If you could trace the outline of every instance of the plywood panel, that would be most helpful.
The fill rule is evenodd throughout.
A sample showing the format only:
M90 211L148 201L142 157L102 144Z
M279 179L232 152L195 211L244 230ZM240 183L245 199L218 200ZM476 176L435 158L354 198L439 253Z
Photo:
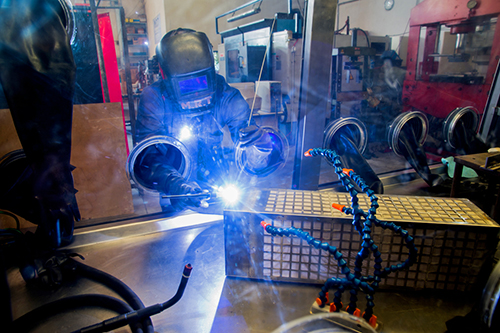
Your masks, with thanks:
M75 187L78 191L76 197L83 220L118 216L134 213L130 183L126 174L125 167L127 156L127 152L121 107L121 103L108 103L106 104L95 104L75 105L73 115L72 149L71 162L76 168L73 172ZM16 133L9 110L0 110L0 157L13 150L22 148Z

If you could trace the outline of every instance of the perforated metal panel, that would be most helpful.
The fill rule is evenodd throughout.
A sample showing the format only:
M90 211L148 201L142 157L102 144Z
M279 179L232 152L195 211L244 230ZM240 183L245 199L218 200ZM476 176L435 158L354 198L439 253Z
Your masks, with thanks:
M253 201L242 211L225 211L226 273L231 276L310 283L324 283L329 277L343 276L338 269L337 262L328 252L315 249L299 238L275 237L265 233L260 224L262 220L282 228L296 227L308 232L314 237L338 248L342 253L350 268L354 268L354 260L361 247L361 238L351 225L352 217L332 208L332 202L349 206L351 200L348 194L326 191L262 190L250 194ZM476 281L484 262L496 247L499 225L467 199L379 195L377 215L378 220L393 222L409 231L414 238L418 251L417 262L408 270L393 273L382 281L381 286L457 290L468 290ZM375 227L372 236L382 255L383 267L402 263L407 257L408 250L400 237L390 230ZM363 275L373 274L373 257L369 257L363 264ZM369 206L369 199L359 194L360 207L367 212Z
M497 227L499 225L467 199L407 196L398 196L378 195L380 206L377 211L378 220L405 222L446 223L464 223L471 225L492 226ZM265 204L259 201L258 206L262 205L266 213L319 215L336 218L344 218L349 217L338 210L332 208L331 204L336 203L349 206L351 198L347 193L320 191L269 190ZM360 194L358 198L361 209L368 211L370 202L367 196Z

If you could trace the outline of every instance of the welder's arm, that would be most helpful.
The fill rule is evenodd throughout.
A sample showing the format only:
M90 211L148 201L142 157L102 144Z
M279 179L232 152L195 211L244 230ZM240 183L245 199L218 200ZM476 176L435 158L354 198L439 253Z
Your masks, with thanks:
M145 152L140 162L140 167L136 176L139 176L142 180L151 185L161 193L172 195L179 195L191 193L201 193L202 190L197 183L188 181L182 177L175 167L175 157L178 154L170 154L168 145L159 145L150 146ZM139 104L136 126L136 139L138 143L148 137L159 135L167 135L164 110L165 106L160 90L149 87L143 91ZM179 211L189 206L194 207L199 207L202 203L203 197L193 197L187 198L171 199L172 206Z
M140 142L149 137L160 135L168 135L165 122L165 104L163 98L159 89L150 86L145 88L141 95L139 102L136 123L135 134L136 142Z
M229 131L230 131L233 142L236 142L238 139L238 131L254 123L250 118L250 108L248 104L241 94L237 89L228 86L225 91L221 103L222 107L221 109L224 114Z
M195 194L202 193L202 190L196 182L191 181L187 181L179 175L172 174L167 180L165 185L167 190L168 194L179 196L178 198L171 198L170 200L173 207L177 210L183 210L189 207L204 207L204 200L207 198L203 196L189 196L189 194ZM186 195L185 198L181 196Z
M179 195L200 193L203 191L196 182L188 181L183 177L173 165L175 165L175 158L176 154L169 153L169 145L158 144L147 148L143 154L143 156L139 162L139 167L136 171L136 176L159 192L169 195ZM177 210L182 210L188 207L200 207L205 197L186 197L182 198L171 199L172 206Z

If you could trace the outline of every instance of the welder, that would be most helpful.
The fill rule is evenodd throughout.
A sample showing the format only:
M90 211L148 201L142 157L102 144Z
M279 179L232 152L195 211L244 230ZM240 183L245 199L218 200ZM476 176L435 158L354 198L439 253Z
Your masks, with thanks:
M177 156L172 148L167 145L152 145L145 150L135 169L137 177L153 186L160 194L160 202L163 211L178 211L188 208L203 206L203 196L194 196L175 199L162 199L162 195L179 195L200 193L215 182L227 175L227 159L224 155L224 144L229 143L229 148L238 140L239 130L248 127L250 116L250 107L238 90L228 85L223 77L216 74L211 44L205 33L183 28L179 28L168 33L162 38L156 49L161 79L144 89L140 99L136 124L136 141L140 142L152 136L171 136L177 138L189 136L192 143L191 157L197 166L193 176L184 178L176 167Z

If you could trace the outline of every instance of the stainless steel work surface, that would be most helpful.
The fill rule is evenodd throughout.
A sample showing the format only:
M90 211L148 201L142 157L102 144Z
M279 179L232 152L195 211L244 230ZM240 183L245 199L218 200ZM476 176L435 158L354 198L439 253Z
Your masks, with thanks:
M194 332L210 332L224 282L224 259L222 223L221 216L213 216L208 219L206 215L192 214L165 220L110 227L82 232L77 230L75 237L76 247L71 250L85 257L84 263L108 273L121 280L134 290L146 306L165 302L175 294L181 278L184 265L189 263L194 267L182 299L172 307L152 318L156 332ZM57 299L78 294L102 294L117 296L105 287L83 278L68 283L55 291L43 290L26 286L17 269L9 274L14 319L30 310ZM109 318L115 314L90 309L81 315L73 312L55 318L54 324L49 322L38 328L35 332L69 332ZM90 245L80 243L83 236ZM115 331L128 332L128 328ZM194 226L190 225L197 222L202 224Z
M211 332L216 333L271 332L282 324L309 314L310 309L320 289L318 285L300 284L232 278L225 278L224 235L222 216L211 216L194 214L178 217L132 224L89 228L85 230L77 230L76 237L72 250L84 256L86 264L111 274L120 279L133 289L147 306L167 301L176 292L184 265L191 262L193 270L185 292L181 300L171 308L152 317L156 332ZM396 332L421 333L446 332L446 321L458 315L467 315L481 292L473 294L443 292L421 293L406 291L385 290L375 293L375 313L382 324L382 332ZM14 318L51 301L73 295L95 293L115 295L106 288L83 278L67 282L57 290L53 291L27 286L16 269L11 269L8 273ZM69 332L114 316L112 312L95 309L83 309L59 314L38 326L34 332ZM114 332L130 332L127 327Z

